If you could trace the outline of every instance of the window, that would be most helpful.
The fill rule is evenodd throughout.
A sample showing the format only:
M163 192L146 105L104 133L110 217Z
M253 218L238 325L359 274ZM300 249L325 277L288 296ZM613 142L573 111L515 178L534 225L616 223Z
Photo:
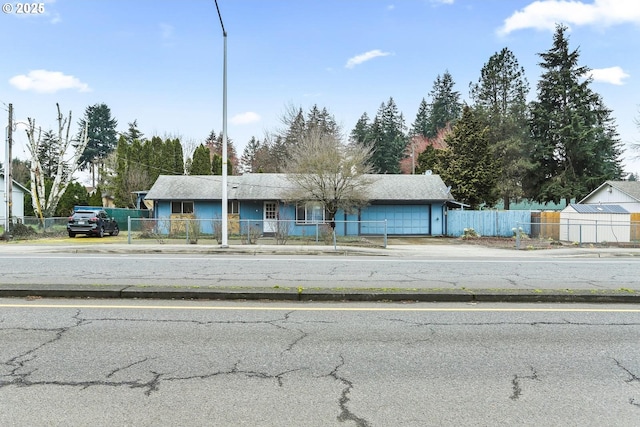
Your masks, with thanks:
M194 203L191 201L179 201L175 202L171 202L171 213L174 214L190 214L194 213Z
M237 200L229 200L228 203L228 214L239 214L239 201Z
M325 211L322 203L318 202L308 202L304 204L298 204L296 207L296 223L301 224L308 224L323 223L325 219Z

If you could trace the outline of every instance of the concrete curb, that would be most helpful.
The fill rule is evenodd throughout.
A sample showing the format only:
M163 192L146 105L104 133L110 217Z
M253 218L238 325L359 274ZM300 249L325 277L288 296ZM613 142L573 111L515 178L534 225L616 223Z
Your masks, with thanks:
M271 288L226 289L222 288L188 287L163 287L92 285L1 285L0 290L0 298L87 298L104 299L209 300L261 300L303 302L398 302L402 301L421 302L476 303L483 302L536 303L607 303L636 304L640 303L640 292L623 291L565 290L503 290L481 289L476 290L400 289L391 291L374 289L364 290L324 289L320 290Z

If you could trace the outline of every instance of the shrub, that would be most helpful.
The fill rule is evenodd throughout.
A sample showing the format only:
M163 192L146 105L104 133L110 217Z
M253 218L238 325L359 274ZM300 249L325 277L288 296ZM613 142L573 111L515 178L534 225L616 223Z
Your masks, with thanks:
M476 238L481 237L480 234L476 232L473 228L465 228L463 231L462 239Z

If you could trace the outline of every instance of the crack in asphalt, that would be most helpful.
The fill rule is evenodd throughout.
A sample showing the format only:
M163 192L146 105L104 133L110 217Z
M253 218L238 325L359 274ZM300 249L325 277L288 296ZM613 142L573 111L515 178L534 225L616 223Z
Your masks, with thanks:
M405 323L409 325L418 327L425 326L429 327L438 326L504 326L577 326L640 326L640 322L634 323L625 322L623 323L611 323L577 322L566 320L556 322L550 321L517 322L457 322L453 323L449 322L418 322L396 318L391 318L389 319L382 319L391 321Z
M628 374L630 378L626 380L624 382L631 383L635 381L640 382L640 377L639 377L634 373L624 366L619 360L615 359L613 359L617 366Z
M340 413L337 418L339 422L351 421L355 422L356 426L361 427L367 427L370 425L368 421L355 415L347 406L350 401L349 395L354 386L353 382L339 375L338 372L345 364L344 356L340 355L340 362L329 374L330 377L340 382L345 386L338 401L340 409Z
M132 389L145 389L144 394L148 396L159 390L161 383L167 381L181 381L197 379L203 380L222 375L244 375L251 378L268 379L276 381L279 387L284 387L284 378L287 374L303 370L302 368L288 370L273 374L252 370L239 370L240 361L236 362L231 369L193 376L173 376L149 370L153 377L147 381L136 380L114 381L108 381L119 373L135 366L141 365L156 358L146 357L117 368L106 374L105 380L75 381L52 381L48 380L34 381L28 378L38 369L20 372L27 369L27 364L37 358L36 353L48 345L60 340L69 331L74 328L100 321L134 322L174 323L204 325L221 324L268 324L280 329L297 332L301 334L285 347L283 353L291 350L309 334L299 329L292 329L278 324L277 322L288 322L293 312L285 313L283 317L269 320L245 321L200 321L194 320L107 318L81 318L79 309L72 317L76 321L73 325L57 328L0 328L2 330L30 331L54 333L54 337L43 342L5 361L0 364L10 368L8 373L0 376L0 389L9 386L23 387L38 386L50 386L77 387L84 389L97 386L114 387L128 387Z
M620 361L614 358L615 359L613 359L617 367L624 371L628 376L629 374L629 378L624 381L627 383L640 382L640 377L622 364ZM632 405L637 407L640 408L640 402L635 400L634 398L630 398L628 402Z
M519 399L522 393L521 380L525 380L540 381L537 374L536 370L532 367L530 367L532 374L528 376L514 375L512 382L512 388L513 392L510 399L515 401Z

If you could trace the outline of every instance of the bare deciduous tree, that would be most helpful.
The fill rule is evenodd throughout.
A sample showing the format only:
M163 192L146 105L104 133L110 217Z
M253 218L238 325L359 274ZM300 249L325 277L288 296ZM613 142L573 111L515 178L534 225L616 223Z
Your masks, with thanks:
M357 144L344 145L334 133L326 133L319 129L312 129L300 136L298 143L291 153L291 158L288 164L288 178L292 185L287 195L287 200L295 203L314 202L321 202L324 206L330 226L334 230L336 212L340 209L347 211L366 205L368 201L368 189L373 180L371 176L366 175L372 171L369 161L371 157L371 149Z
M36 128L35 119L28 118L29 127L26 131L29 143L28 148L31 155L31 167L30 172L32 200L34 210L42 223L45 217L53 216L59 201L72 179L73 174L77 171L80 157L84 151L88 141L86 128L81 130L79 140L74 140L70 135L71 114L66 118L61 114L59 104L56 103L57 110L58 132L57 139L60 145L57 154L57 167L52 186L48 196L45 188L45 177L42 171L42 166L38 155L42 144L42 133L41 128ZM70 158L66 158L70 147L74 147Z

